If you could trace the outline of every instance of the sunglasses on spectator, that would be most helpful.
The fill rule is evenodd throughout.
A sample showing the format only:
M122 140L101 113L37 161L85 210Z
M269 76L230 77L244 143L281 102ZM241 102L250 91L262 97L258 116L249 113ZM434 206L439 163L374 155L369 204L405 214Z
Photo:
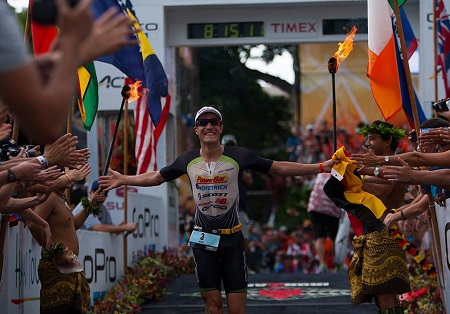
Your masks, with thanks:
M220 124L220 120L217 118L213 118L209 119L199 119L196 123L197 127L198 126L206 127L209 123L213 126L218 126Z

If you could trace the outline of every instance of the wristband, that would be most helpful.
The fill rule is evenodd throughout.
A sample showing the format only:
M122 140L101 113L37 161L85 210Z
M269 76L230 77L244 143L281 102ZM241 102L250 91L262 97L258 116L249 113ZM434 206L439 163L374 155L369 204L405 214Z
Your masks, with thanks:
M69 184L72 184L72 180L73 181L71 177L67 174L66 173L64 174L69 180Z
M37 156L39 157L35 157L39 162L41 166L41 169L47 169L48 167L48 162L46 158L47 157L41 156Z
M406 220L406 218L403 212L403 211L404 210L400 211L402 219L405 220Z
M324 171L324 167L323 163L319 163L320 171L320 173L323 173Z

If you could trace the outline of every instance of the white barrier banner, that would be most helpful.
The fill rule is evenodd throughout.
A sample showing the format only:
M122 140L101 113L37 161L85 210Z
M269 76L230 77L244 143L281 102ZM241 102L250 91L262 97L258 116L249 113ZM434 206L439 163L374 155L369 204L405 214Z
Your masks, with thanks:
M147 252L148 251L154 251L158 252L162 251L167 244L167 213L163 206L163 202L162 198L148 195L136 194L129 194L128 201L128 222L137 222L137 228L132 235L128 235L127 250L127 257L128 265L131 265L134 255L139 251Z
M0 314L30 314L39 313L40 283L37 270L41 254L41 247L32 237L28 229L21 223L15 227L7 227L5 245L3 254L4 260L0 285ZM93 305L94 300L103 295L121 279L124 271L124 235L112 235L108 233L79 230L77 232L80 246L79 259L82 263L91 292L91 300ZM138 194L129 194L128 203L128 222L137 222L138 228L134 233L127 236L127 255L128 265L131 265L133 255L142 249L145 253L149 250L158 252L163 250L167 245L168 233L168 222L166 210L162 207L164 203L161 197Z

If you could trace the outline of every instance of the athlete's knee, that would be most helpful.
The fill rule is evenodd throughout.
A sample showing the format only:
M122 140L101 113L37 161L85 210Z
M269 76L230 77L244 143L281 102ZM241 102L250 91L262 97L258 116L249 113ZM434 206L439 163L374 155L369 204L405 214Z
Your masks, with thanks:
M222 314L223 310L222 305L222 299L221 292L216 290L212 291L211 291L204 293L202 293L202 297L205 305L205 312L208 314Z

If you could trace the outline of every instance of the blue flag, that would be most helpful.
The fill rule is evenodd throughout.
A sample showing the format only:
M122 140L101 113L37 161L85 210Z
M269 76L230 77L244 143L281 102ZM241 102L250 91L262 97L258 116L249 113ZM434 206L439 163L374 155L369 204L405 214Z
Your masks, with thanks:
M409 94L406 75L400 48L399 41L395 40L397 62L402 100L402 106L408 120L410 126L414 130L414 121L413 112L410 99ZM411 26L405 13L403 8L400 8L400 11L405 41L408 59L409 59L414 52L418 46L417 40L414 34ZM414 89L414 94L417 110L419 121L419 125L426 120L426 117L421 106ZM396 34L397 40L398 36L397 29L395 24L395 20L393 20L394 33Z
M128 0L125 2L121 0L94 0L93 5L93 13L96 19L111 7L117 7L133 21L133 27L138 31L136 35L140 41L139 45L125 47L113 54L100 57L97 61L102 61L113 65L121 71L131 79L141 81L143 87L148 89L147 98L148 100L147 107L153 123L156 127L161 119L162 108L161 101L161 97L166 97L168 93L168 80L162 65L155 53L148 39L142 30L133 10L131 2Z

